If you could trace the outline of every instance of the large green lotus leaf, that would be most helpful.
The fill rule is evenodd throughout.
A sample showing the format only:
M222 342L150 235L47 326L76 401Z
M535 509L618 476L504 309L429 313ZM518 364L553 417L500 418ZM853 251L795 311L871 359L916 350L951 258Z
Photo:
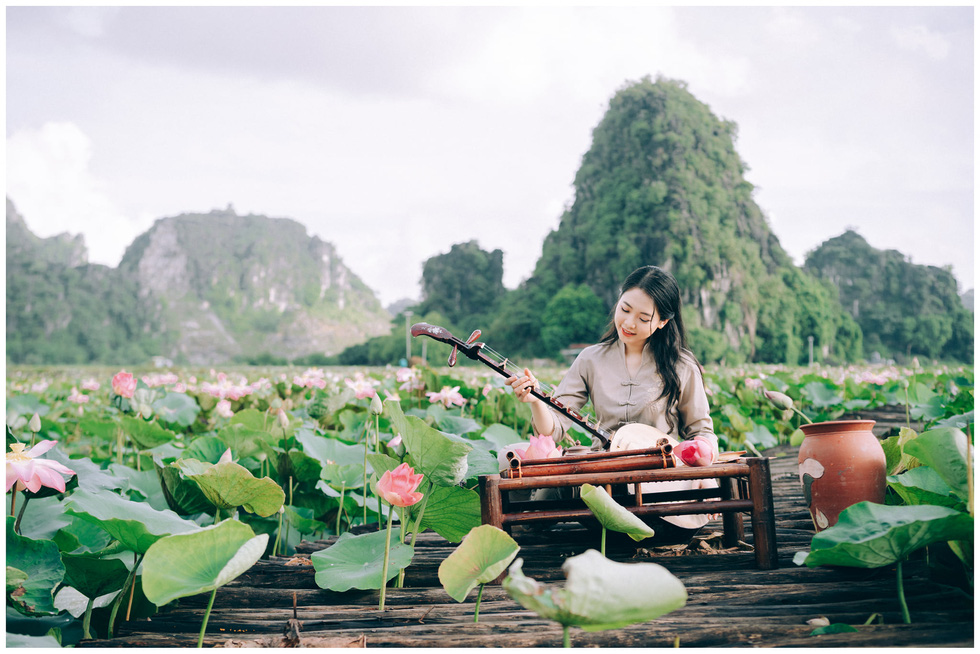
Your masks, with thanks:
M382 585L382 573L386 534L385 529L356 536L347 531L329 548L313 553L311 557L315 571L315 581L319 587L342 593L354 587L361 590L380 589ZM395 577L401 569L408 567L414 554L414 548L393 538L390 547L388 572L386 582Z
M11 648L29 648L60 649L62 645L55 636L50 634L39 636L35 636L11 633L6 633L6 647Z
M590 484L583 484L581 488L581 498L604 527L611 530L628 534L634 541L638 541L655 536L655 530L611 498L604 488L594 486Z
M369 452L367 456L369 465L378 479L387 471L392 471L400 465L400 461L384 454Z
M320 478L322 465L317 459L307 455L305 452L293 449L279 451L271 461L275 462L278 478L285 479L291 478L296 482L314 482ZM363 461L363 448L361 454Z
M60 550L64 553L69 552L73 553L96 552L106 547L112 539L106 531L99 525L82 519L77 516L68 516L71 522L58 530L53 539L58 545Z
M162 487L168 506L178 512L184 514L193 514L210 512L213 506L197 484L184 476L179 463L175 462L156 469L162 481Z
M905 444L904 452L918 459L921 463L934 469L960 499L966 501L969 497L967 461L967 436L958 429L946 427L927 431Z
M158 510L163 510L169 508L166 499L159 474L155 469L138 471L123 464L111 463L108 469L115 477L124 481L124 487L130 499L145 501Z
M217 436L230 448L237 459L243 459L267 451L279 439L266 431L251 429L241 424L231 424L218 431Z
M364 467L362 462L357 464L328 464L323 467L320 473L320 479L337 489L342 487L346 489L361 488L364 482Z
M185 476L196 483L210 502L218 508L228 510L241 507L250 512L266 517L276 513L285 502L285 492L275 481L267 477L259 479L244 467L234 462L225 462L214 465L207 465L190 459L177 462ZM202 469L201 465L206 465L206 469Z
M109 420L99 420L88 418L79 421L78 426L79 430L84 434L101 441L113 441L119 428L119 423Z
M178 425L183 428L191 427L201 410L195 399L184 393L170 392L163 397L154 401L151 406L157 416L167 422Z
M564 589L551 589L524 575L521 570L522 560L516 559L502 585L510 596L523 606L565 626L578 626L588 631L612 629L651 620L684 606L688 597L684 584L661 565L653 563L621 563L610 561L594 550L588 550L582 554L568 559L563 566L567 579Z
M843 402L843 398L837 394L837 388L825 382L817 381L811 381L804 386L801 390L803 395L814 408L824 408L838 405Z
M488 426L482 434L483 438L493 444L495 450L499 451L507 447L508 445L524 441L521 435L511 427L500 423L495 423Z
M306 429L299 429L296 434L296 439L302 446L304 452L318 461L323 465L330 463L347 464L363 463L364 451L363 445L350 445L333 438L326 437Z
M403 415L399 402L386 401L385 406L393 428L401 434L407 451L416 464L415 469L416 473L420 472L429 480L438 485L445 486L454 486L466 479L468 467L467 456L472 449L470 444L454 440L429 426L418 417Z
M453 486L433 486L422 516L421 529L431 529L450 542L458 542L476 526L481 525L481 504L479 494L474 490ZM419 502L411 507L413 524L423 502Z
M253 408L238 410L229 420L229 424L234 425L241 425L250 430L269 432L271 433L274 429L278 430L278 426L277 421L273 417L266 413Z
M68 454L59 447L55 447L46 454L46 458L57 461L75 471L78 488L94 492L119 489L123 487L124 481L113 475L108 474L89 458L85 457L75 458L69 458Z
M173 535L159 540L147 551L143 563L142 585L145 596L155 605L162 606L178 598L214 590L232 581L255 564L264 553L269 539L267 534L255 535L249 526L237 520L227 519L216 525L203 528L193 533Z
M8 515L6 523L6 566L21 571L26 578L8 599L19 612L28 615L50 615L58 612L54 605L54 590L64 577L65 570L57 544L50 540L34 540L20 536L13 529L15 518Z
M72 587L89 599L94 599L106 594L122 589L129 574L129 569L120 559L104 558L86 554L63 554L62 558L65 568L64 583Z
M957 428L963 430L967 429L970 425L974 424L974 410L970 410L969 412L948 417L935 423L934 428L947 427Z
M886 478L889 487L893 489L903 500L907 504L918 505L927 504L951 507L963 506L963 502L954 495L952 490L930 466L920 466L898 475L893 475Z
M178 435L174 432L164 428L155 422L149 422L145 420L128 416L121 416L120 420L123 430L136 445L143 451L175 440Z
M305 507L297 507L286 505L284 507L285 517L291 527L295 529L301 534L311 534L323 531L327 529L328 525L314 518L314 509Z
M127 549L139 553L144 553L154 543L161 538L170 535L200 530L196 523L185 520L171 510L158 511L145 503L131 501L109 492L95 493L79 490L72 495L66 505L67 512L80 518L98 524Z
M202 462L214 464L218 462L220 458L230 447L220 438L213 436L202 436L193 440L185 449L182 455L183 459L194 459Z
M520 548L516 541L502 530L492 525L482 525L472 529L463 539L461 543L438 567L438 577L447 593L458 602L463 602L471 590L478 585L491 582L504 571L516 555Z
M815 535L811 540L811 552L797 552L793 562L813 567L820 565L834 565L867 568L876 568L901 561L912 552L935 542L973 539L973 518L967 514L945 507L929 505L905 506L888 506L865 501L855 504L841 512L837 524Z
M22 536L36 540L53 540L59 530L71 524L72 516L65 514L65 501L53 496L39 499L31 499L25 513L20 532Z
M444 415L437 421L437 425L440 430L454 434L460 435L479 431L481 427L480 423L470 418L452 415Z

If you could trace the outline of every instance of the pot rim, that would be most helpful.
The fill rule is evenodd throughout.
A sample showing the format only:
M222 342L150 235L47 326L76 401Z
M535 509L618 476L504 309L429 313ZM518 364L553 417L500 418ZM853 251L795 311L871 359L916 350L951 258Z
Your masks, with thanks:
M817 435L834 432L857 432L870 431L876 421L864 419L850 420L825 421L800 425L800 429L807 435Z

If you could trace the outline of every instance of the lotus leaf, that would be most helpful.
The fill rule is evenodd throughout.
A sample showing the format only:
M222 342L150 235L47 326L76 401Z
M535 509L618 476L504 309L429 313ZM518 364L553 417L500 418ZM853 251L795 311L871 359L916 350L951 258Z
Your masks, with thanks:
M525 440L517 431L510 427L500 423L495 423L488 426L481 436L493 445L495 450L505 449L508 445L521 442Z
M482 525L472 529L462 540L461 544L439 566L438 577L447 593L458 602L463 602L471 590L478 585L491 582L501 574L515 557L520 548L516 541L502 530L492 525Z
M216 525L206 527L192 533L172 535L157 541L146 553L143 563L143 590L147 598L159 607L175 599L214 590L232 581L256 563L265 551L268 540L267 534L255 535L249 526L239 521L228 519Z
M184 393L170 392L163 397L152 402L152 408L158 417L167 422L175 424L183 428L190 427L195 421L201 410L196 400Z
M40 636L33 636L29 635L12 633L8 632L6 635L6 647L11 648L28 648L61 649L61 644L55 636L50 633Z
M301 429L296 432L296 439L302 447L304 452L309 456L315 459L322 465L330 463L345 464L363 463L364 451L363 446L349 445L335 439L317 435L312 430Z
M628 534L636 542L655 535L654 530L633 514L610 497L604 488L594 486L590 484L583 484L581 488L581 498L604 527L611 530Z
M178 463L175 462L157 469L163 483L162 486L168 506L180 513L191 514L210 512L213 507L198 485L184 476Z
M127 549L139 553L144 553L154 543L161 538L170 535L200 530L196 523L185 520L171 510L158 511L145 503L126 500L111 492L93 493L79 489L72 495L66 505L66 511L70 514L99 525Z
M214 464L218 462L220 458L230 447L220 438L213 436L202 436L193 440L185 449L181 458L190 459L194 459L203 462Z
M651 620L684 606L688 597L684 584L661 565L653 563L621 563L610 561L594 550L588 550L583 554L567 559L563 567L567 580L564 589L551 589L522 574L523 559L517 559L511 566L502 586L516 602L546 618L554 620L565 626L578 626L588 631L612 629Z
M122 488L124 484L120 479L112 475L108 474L89 458L85 457L75 458L70 458L67 452L58 447L50 450L45 457L59 462L75 471L76 475L73 480L77 481L77 487L81 489L96 492L107 490L113 490Z
M952 489L956 495L965 501L969 498L967 459L967 436L958 429L946 427L924 432L914 439L905 444L903 451L917 458L919 462L932 468Z
M479 431L482 427L478 422L470 418L452 415L444 415L438 420L437 425L440 430L451 433L460 435Z
M907 471L899 475L888 476L886 480L889 486L908 504L914 505L927 504L952 507L962 507L964 503L954 495L952 490L930 466L921 466Z
M57 613L54 603L54 590L64 577L65 571L57 545L52 540L34 540L20 536L12 529L16 518L8 516L6 522L6 561L8 570L12 568L27 576L15 591L12 598L8 593L8 601L12 602L18 611L27 615L48 615Z
M117 478L123 480L125 489L131 499L141 499L147 501L150 505L159 510L167 509L168 505L158 472L154 470L148 470L138 471L124 464L110 463L108 470ZM134 492L138 497L133 497Z
M843 403L843 398L837 394L837 388L821 381L812 381L804 385L801 390L802 394L810 403L814 408L824 408L837 406Z
M454 486L467 478L467 456L473 447L467 443L456 441L429 426L417 417L404 415L398 402L386 401L385 406L394 429L401 434L406 448L415 463L415 470L422 473L430 481L441 486Z
M425 510L423 514L420 529L431 529L450 542L459 542L473 528L481 524L481 506L479 494L474 490L453 486L433 486L429 498L425 503ZM420 502L410 508L414 520L422 504Z
M363 590L382 588L382 571L386 538L386 531L377 531L355 536L346 531L330 548L313 553L311 557L315 571L315 581L319 587L342 593L352 588ZM386 582L398 575L399 571L409 566L415 550L410 545L391 541L387 578Z
M228 510L240 507L248 511L264 517L277 513L285 500L285 493L279 485L268 477L258 479L244 467L234 462L225 462L214 465L203 464L192 459L178 461L178 464L186 477L196 483L210 503L220 509Z
M304 507L296 507L288 505L284 506L285 516L288 521L290 526L295 529L301 534L311 534L323 531L327 529L327 524L315 519L313 509Z
M174 432L164 428L155 422L149 422L140 418L136 418L129 416L121 416L120 423L124 431L140 450L146 450L175 440L178 435Z
M238 460L264 453L269 457L273 452L272 446L279 440L267 431L251 429L241 424L230 424L218 431L217 436L230 448Z
M356 464L328 464L324 466L320 473L320 479L332 486L336 488L342 487L346 489L359 488L363 486L364 467L362 463Z
M65 568L64 583L73 588L89 599L93 599L122 589L130 573L126 565L118 559L108 558L104 559L90 554L63 554L62 558Z
M969 540L973 534L973 518L967 514L945 507L929 505L905 506L889 506L866 502L861 502L845 509L840 515L837 524L815 535L811 540L811 552L797 552L793 562L813 567L820 565L835 565L866 568L875 568L899 562L915 550L936 542L955 540Z
M112 441L115 439L117 430L119 429L119 425L115 421L103 420L89 419L81 419L78 424L79 430L84 434L102 441Z

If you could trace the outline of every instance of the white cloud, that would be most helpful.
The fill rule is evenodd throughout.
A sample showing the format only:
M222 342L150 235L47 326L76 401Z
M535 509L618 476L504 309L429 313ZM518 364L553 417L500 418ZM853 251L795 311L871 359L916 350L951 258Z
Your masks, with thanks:
M66 232L73 234L84 233L90 262L116 266L125 249L141 230L118 211L104 186L89 170L92 158L92 140L80 129L71 122L51 122L39 128L17 131L6 140L7 168L7 194L32 231L39 236L47 237Z
M900 48L915 52L922 52L932 59L937 60L943 60L948 56L950 49L950 43L943 35L932 31L923 25L916 25L905 27L893 26L889 32L891 37Z

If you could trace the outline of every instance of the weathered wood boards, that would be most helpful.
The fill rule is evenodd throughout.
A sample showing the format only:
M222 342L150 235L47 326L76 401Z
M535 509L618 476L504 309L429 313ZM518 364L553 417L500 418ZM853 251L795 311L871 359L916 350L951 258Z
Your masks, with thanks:
M667 550L609 548L606 555L618 561L657 561L685 582L689 596L687 605L657 620L603 633L571 629L574 647L671 647L675 644L692 647L752 646L819 647L972 647L974 643L973 602L960 591L931 582L921 559L905 565L906 589L913 625L902 625L893 570L802 568L791 563L794 553L808 548L813 531L798 485L795 450L783 448L784 455L771 460L779 560L777 570L758 570L751 551L674 555ZM329 592L315 586L313 567L288 565L286 557L262 562L217 593L205 640L205 647L281 635L292 614L294 593L303 637L363 640L367 647L560 647L562 628L520 607L498 586L485 587L477 625L472 622L475 592L462 605L449 598L437 580L438 565L456 546L428 532L419 537L413 562L406 575L406 589L388 588L385 613L377 612L378 591ZM112 647L167 647L195 645L207 595L182 599L176 608L165 609L148 620L124 623L113 640L85 642L79 646ZM561 582L563 559L598 546L598 535L580 528L518 532L525 574L541 581ZM855 626L859 632L810 637L813 627L805 621L820 617ZM300 557L329 545L329 541L301 544ZM746 541L752 543L751 527L746 524ZM720 521L706 528L720 530Z

